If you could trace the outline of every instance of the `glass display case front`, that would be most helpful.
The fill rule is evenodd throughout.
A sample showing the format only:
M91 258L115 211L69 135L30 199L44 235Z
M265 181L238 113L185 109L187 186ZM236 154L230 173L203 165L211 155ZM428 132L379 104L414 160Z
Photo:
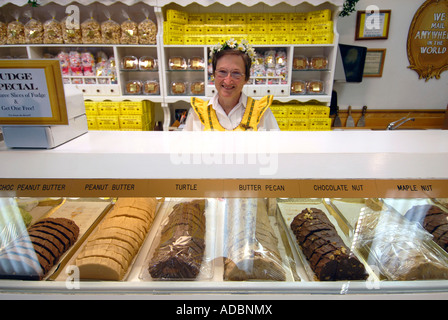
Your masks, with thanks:
M25 291L35 288L55 290L59 293L87 293L92 290L108 292L111 284L115 293L126 292L143 293L163 291L168 292L226 293L337 294L353 294L416 293L448 292L448 198L215 198L193 197L2 197L0 202L0 285L4 290ZM100 187L92 184L91 189Z

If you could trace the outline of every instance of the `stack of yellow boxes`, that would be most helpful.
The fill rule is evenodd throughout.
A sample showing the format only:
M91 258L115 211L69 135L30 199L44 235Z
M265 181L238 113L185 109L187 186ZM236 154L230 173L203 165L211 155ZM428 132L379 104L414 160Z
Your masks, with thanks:
M153 129L154 125L154 104L150 101L145 100L143 101L103 101L99 102L91 101L85 101L86 112L89 130L104 130L139 131L148 131Z
M169 9L167 13L167 19L164 23L164 43L168 45L215 45L233 37L237 42L244 38L254 45L285 44L333 44L333 31L332 12L328 10L323 10L306 13L234 13L230 14L216 13L195 14Z
M331 130L331 118L329 117L330 109L328 106L317 105L279 104L272 104L271 109L279 126L282 131L324 131Z

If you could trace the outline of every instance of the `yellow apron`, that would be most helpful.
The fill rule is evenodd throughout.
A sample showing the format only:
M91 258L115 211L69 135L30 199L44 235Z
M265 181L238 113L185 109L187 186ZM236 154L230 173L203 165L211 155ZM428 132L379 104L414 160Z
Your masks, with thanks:
M263 114L271 105L273 101L273 95L268 95L259 100L248 97L246 108L245 112L240 123L233 131L245 131L250 130L257 131L259 123ZM205 101L195 97L191 97L191 105L198 116L201 122L204 126L204 131L227 131L219 122L215 111L211 105L209 105L209 101Z

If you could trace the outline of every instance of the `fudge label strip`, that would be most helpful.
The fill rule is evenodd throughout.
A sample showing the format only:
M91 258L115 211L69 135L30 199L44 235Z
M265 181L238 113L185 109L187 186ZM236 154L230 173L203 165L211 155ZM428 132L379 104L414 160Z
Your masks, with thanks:
M366 198L372 197L391 198L448 198L448 180L329 180L304 180L244 179L91 179L0 179L0 197L211 197L235 197L250 198L254 197L281 198L293 197L298 198Z

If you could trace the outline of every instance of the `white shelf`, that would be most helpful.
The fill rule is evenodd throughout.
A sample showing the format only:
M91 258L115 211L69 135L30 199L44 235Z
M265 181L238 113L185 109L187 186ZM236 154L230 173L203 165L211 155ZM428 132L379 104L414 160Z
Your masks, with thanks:
M116 101L120 99L148 100L161 104L164 111L164 126L165 130L172 122L172 109L170 105L179 101L189 102L191 97L186 95L182 96L170 95L169 87L171 80L182 81L203 81L207 84L207 69L198 74L187 70L185 74L169 72L168 67L168 59L175 54L188 58L193 55L203 57L207 62L209 45L165 45L163 41L163 23L165 19L166 10L173 8L187 11L198 10L204 12L211 10L226 13L242 9L245 13L254 10L258 12L269 12L271 7L275 7L274 11L290 12L305 12L323 9L333 9L334 33L334 44L317 44L253 45L256 49L263 51L272 48L282 48L288 52L288 73L287 84L275 85L245 86L246 94L255 98L262 97L269 94L274 95L276 101L283 102L295 101L304 102L315 100L328 105L331 101L335 65L336 49L339 37L336 26L339 10L342 6L343 0L326 1L322 0L311 0L305 1L289 0L285 1L271 0L267 2L256 0L250 0L243 3L236 1L218 1L200 0L196 1L184 0L174 3L170 1L159 0L147 1L143 3L137 0L131 0L119 1L111 0L101 4L119 10L125 5L134 7L129 12L134 12L143 6L150 9L151 18L158 25L157 44L150 45L130 44L33 44L5 45L0 50L1 54L16 56L26 56L32 59L37 59L42 57L44 53L57 54L57 50L104 50L108 56L114 56L118 68L122 57L129 55L139 56L150 55L158 60L158 71L149 73L131 72L117 70L117 84L108 86L90 85L80 85L86 99L95 101L108 100ZM300 73L292 71L292 60L294 56L300 54L310 55L323 54L329 58L329 71L322 71L310 73ZM126 95L124 91L126 82L130 80L158 80L160 84L160 95ZM305 80L323 80L325 87L325 95L290 95L291 82L296 79ZM67 0L60 1L56 4L46 0L38 1L41 7L47 5L59 8L57 12L62 13L63 7L72 4L99 6L92 0L79 0L74 3ZM207 85L203 99L210 99L213 95L214 87ZM12 0L6 2L5 5L11 4L22 6L23 2Z

